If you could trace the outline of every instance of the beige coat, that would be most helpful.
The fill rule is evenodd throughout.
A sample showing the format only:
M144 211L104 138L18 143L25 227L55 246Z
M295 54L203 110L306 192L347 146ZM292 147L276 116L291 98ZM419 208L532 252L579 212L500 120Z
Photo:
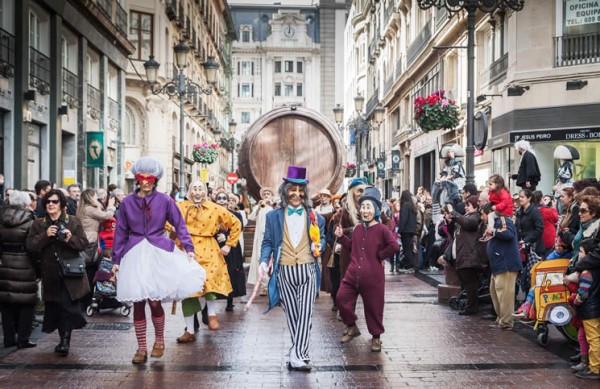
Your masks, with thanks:
M100 208L89 205L86 205L83 210L83 214L78 216L82 224L87 240L91 243L98 241L98 234L100 223L110 219L114 216L114 208L110 207L105 211Z

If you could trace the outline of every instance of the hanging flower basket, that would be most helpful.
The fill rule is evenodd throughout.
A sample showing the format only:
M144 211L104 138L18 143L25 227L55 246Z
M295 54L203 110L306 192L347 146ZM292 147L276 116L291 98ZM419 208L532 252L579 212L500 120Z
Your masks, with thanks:
M414 102L414 115L415 120L421 129L425 132L444 129L452 129L459 125L459 109L454 100L450 100L444 97L445 91L439 90L426 97L417 97Z
M346 163L345 166L345 177L348 178L354 177L356 174L357 168L355 164L350 163Z
M218 150L219 146L215 143L204 142L200 144L195 144L193 147L193 157L195 162L199 163L210 164L214 163L217 159L218 155Z

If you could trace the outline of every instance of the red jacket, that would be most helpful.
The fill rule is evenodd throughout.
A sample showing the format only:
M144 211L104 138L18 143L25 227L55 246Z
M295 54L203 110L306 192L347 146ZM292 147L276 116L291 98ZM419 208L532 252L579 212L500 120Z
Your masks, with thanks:
M509 216L509 217L513 216L513 203L512 198L510 194L505 188L497 192L489 191L489 201L495 205L496 210L500 213L505 216Z
M558 213L556 208L543 206L539 208L541 213L544 226L544 230L542 234L543 243L546 250L555 245L555 241L556 235L556 225L558 221Z

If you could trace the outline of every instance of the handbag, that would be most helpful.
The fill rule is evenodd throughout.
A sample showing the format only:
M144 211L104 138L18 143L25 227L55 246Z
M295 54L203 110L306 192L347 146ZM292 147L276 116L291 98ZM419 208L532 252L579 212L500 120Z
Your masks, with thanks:
M58 254L58 252L55 241L55 256L58 264L59 270L59 274L61 278L79 278L83 277L86 273L86 260L84 255L80 252L77 257L73 258L61 258Z
M85 258L80 255L75 258L63 258L57 257L57 261L59 266L59 275L63 278L78 278L83 277L86 273L86 267Z

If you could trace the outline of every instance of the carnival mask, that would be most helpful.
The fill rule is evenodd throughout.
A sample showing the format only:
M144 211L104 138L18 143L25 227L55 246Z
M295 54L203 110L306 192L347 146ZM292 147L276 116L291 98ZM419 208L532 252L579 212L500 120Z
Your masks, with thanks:
M201 203L206 199L207 193L207 188L205 184L201 181L194 181L190 186L188 195L190 199L191 200L196 203Z

